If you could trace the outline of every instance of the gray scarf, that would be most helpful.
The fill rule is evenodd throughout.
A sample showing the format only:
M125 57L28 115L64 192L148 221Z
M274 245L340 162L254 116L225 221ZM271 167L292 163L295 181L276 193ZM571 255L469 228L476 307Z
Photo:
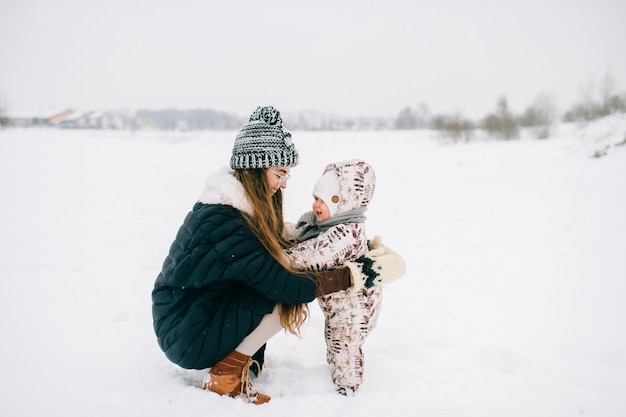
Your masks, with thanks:
M316 237L330 228L339 224L356 223L361 223L365 222L366 218L364 214L368 207L360 207L343 213L340 213L322 222L318 223L312 211L310 211L302 215L296 224L297 228L301 230L294 240L298 243Z

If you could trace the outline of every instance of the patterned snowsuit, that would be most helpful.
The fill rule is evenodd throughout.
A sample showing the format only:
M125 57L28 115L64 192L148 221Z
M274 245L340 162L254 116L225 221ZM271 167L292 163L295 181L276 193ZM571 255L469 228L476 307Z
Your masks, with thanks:
M326 360L333 368L332 379L340 391L347 393L356 391L363 382L364 358L362 347L368 334L375 328L380 311L382 298L382 287L376 286L369 289L364 288L358 291L342 290L317 299L325 317L325 336L327 349ZM348 261L355 260L367 251L367 240L364 222L336 224L323 231L316 237L303 241L288 249L287 253L298 268L311 270L315 272L339 267ZM372 168L362 161L353 160L329 165L326 170L335 169L341 180L341 201L338 213L348 213L352 210L361 207L366 207L373 194L375 177ZM289 233L297 233L301 228Z

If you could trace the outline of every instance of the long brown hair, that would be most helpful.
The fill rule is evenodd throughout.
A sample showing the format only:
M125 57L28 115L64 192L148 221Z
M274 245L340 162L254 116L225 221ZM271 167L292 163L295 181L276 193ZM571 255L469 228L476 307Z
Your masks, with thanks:
M300 274L304 273L293 268L285 258L283 250L290 244L284 236L283 200L282 188L272 195L267 179L266 169L248 169L244 170L235 170L235 176L241 183L248 198L253 211L253 216L243 213L246 221L259 240L275 260L292 273ZM307 304L281 304L279 310L281 325L292 334L299 335L301 327L305 322L309 312Z

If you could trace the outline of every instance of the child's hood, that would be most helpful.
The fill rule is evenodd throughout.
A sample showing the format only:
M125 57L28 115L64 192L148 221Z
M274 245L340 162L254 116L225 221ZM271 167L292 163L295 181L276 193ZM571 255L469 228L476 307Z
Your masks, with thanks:
M333 171L337 175L337 179L339 184L339 196L336 213L342 213L362 207L367 207L373 197L375 188L375 173L372 167L365 161L358 159L345 160L347 161L331 163L326 166L323 174ZM330 204L334 203L331 200Z

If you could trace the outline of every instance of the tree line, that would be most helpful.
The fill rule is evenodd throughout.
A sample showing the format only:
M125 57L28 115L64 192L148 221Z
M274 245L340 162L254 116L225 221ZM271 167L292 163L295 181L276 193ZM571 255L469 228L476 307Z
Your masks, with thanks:
M516 114L511 111L505 96L498 98L494 111L477 120L471 120L459 114L431 114L426 104L420 104L414 108L407 106L398 113L396 117L359 117L353 118L327 114L315 111L301 112L289 115L285 114L286 127L291 130L386 130L433 129L454 140L471 140L478 129L495 138L505 140L518 138L522 128L530 128L536 137L542 139L549 137L552 128L558 121L569 122L588 122L612 114L626 112L626 93L618 92L615 80L608 72L596 90L590 83L581 88L581 99L560 115L553 97L548 94L541 94L520 114ZM132 116L123 115L125 128L138 129L181 130L221 130L238 129L247 119L234 114L208 109L177 110L172 108L159 110L139 110ZM0 94L0 127L16 125L8 115L7 108ZM74 128L94 127L87 123L78 123L76 118L65 123L57 123L57 127ZM29 123L28 126L39 126L46 125L45 121L37 119L37 123Z
M600 84L596 95L592 85L587 85L581 88L581 99L564 112L560 118L554 98L548 94L539 94L532 104L521 114L514 114L510 109L505 95L497 99L495 111L476 121L465 118L460 114L444 115L446 114L430 115L428 108L425 104L421 104L415 108L407 107L401 111L395 119L394 128L399 129L411 129L430 128L440 131L446 136L455 140L469 140L473 137L475 130L481 129L491 137L505 140L519 138L520 128L528 128L532 129L536 138L543 139L549 137L552 128L556 122L587 122L601 118L611 114L626 112L626 92L618 92L616 82L611 74L608 72Z

